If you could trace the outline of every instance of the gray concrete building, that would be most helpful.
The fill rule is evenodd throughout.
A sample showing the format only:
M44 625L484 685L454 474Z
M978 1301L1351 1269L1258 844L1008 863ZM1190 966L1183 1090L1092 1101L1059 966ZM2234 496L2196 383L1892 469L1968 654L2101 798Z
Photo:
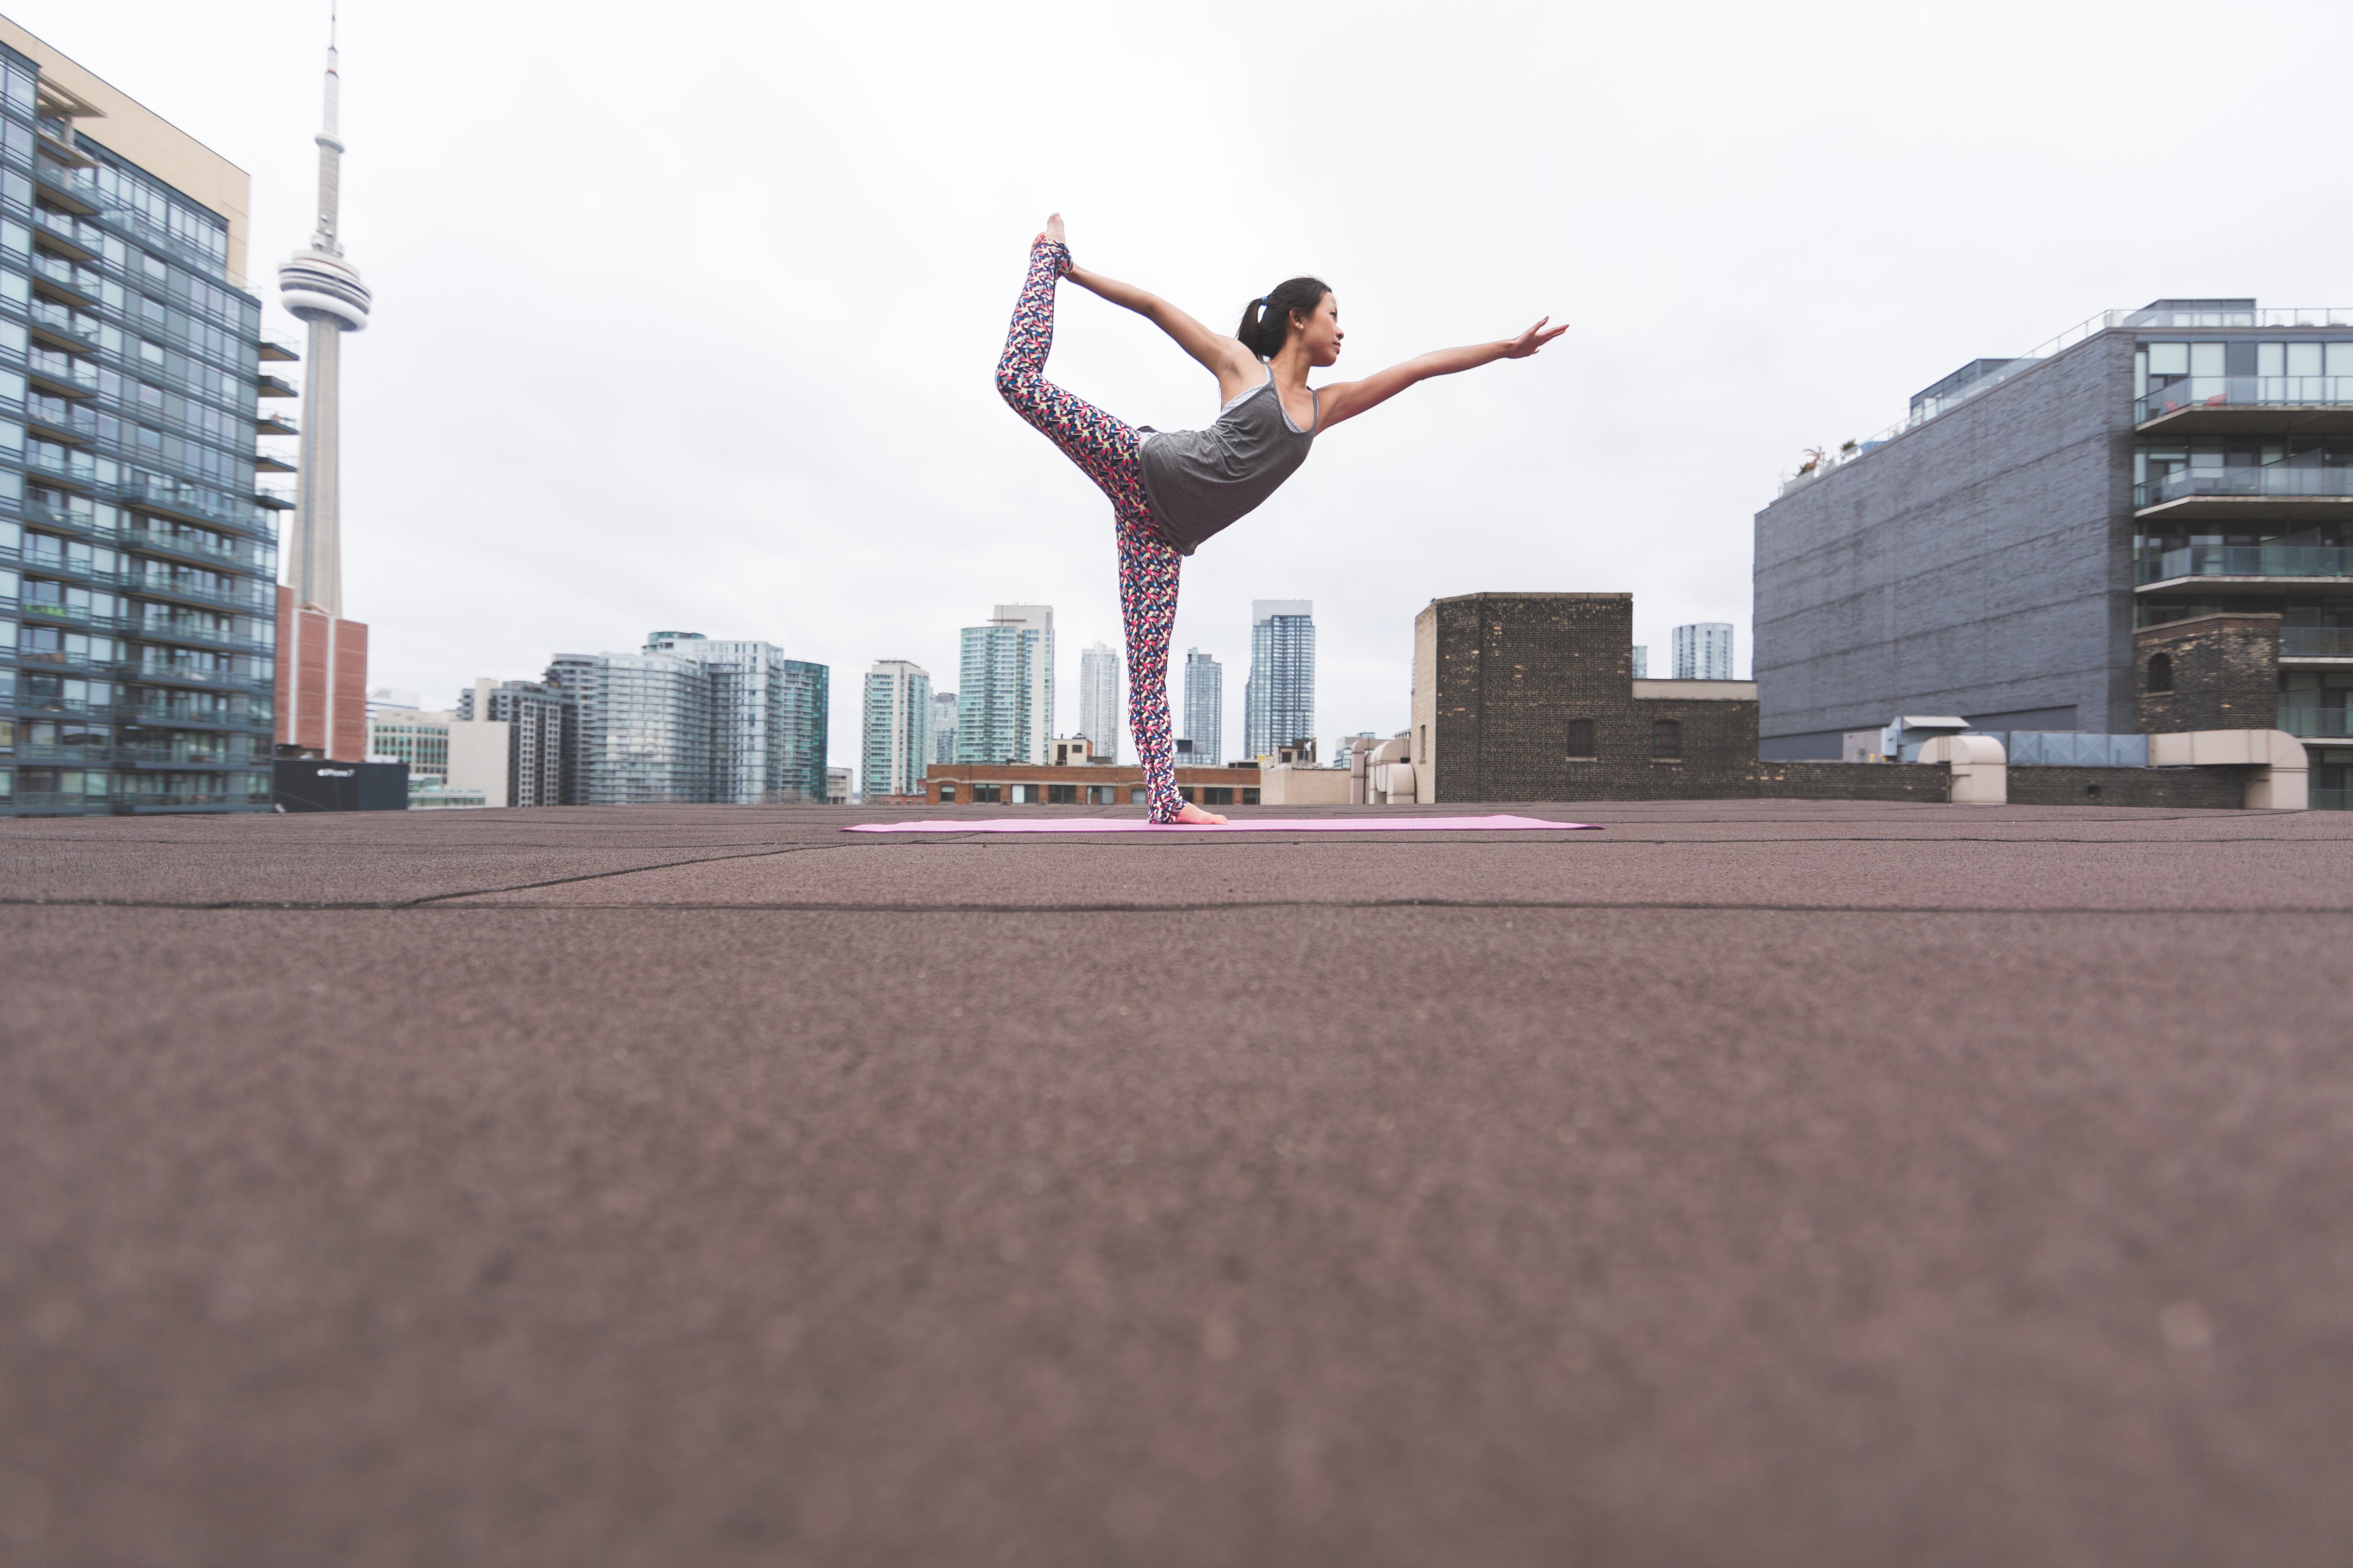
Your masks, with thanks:
M2132 732L2144 720L2147 630L2208 616L2278 616L2279 725L2309 742L2316 805L2341 804L2348 751L2343 694L2353 674L2353 310L2261 309L2252 299L2170 300L2097 316L2021 357L1977 360L1916 395L1902 424L1808 463L1756 519L1754 669L1760 699L1760 745L1767 759L1836 758L1843 732L1878 727L1900 712L1958 714L1978 729Z

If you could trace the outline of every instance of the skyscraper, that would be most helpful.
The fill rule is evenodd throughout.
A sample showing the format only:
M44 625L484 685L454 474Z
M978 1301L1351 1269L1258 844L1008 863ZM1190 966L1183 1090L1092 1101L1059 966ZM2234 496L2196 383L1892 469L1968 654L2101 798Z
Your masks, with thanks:
M257 430L294 431L257 410L257 398L291 391L263 374L262 360L296 357L260 336L260 300L244 290L250 182L235 165L13 23L0 26L0 399L10 405L0 446L0 730L14 746L0 757L0 814L266 810L269 809L278 530L255 469L287 466L257 451ZM364 751L364 685L352 688L350 757Z
M702 666L709 678L711 778L707 798L716 803L745 805L823 798L828 675L828 667L786 658L775 645L757 640L713 640L697 632L659 631L649 634L645 651L689 659Z
M1188 648L1185 667L1182 712L1183 738L1190 742L1190 755L1213 766L1219 762L1222 747L1222 667L1216 659L1196 648Z
M1636 645L1631 649L1631 668L1630 672L1632 679L1640 679L1647 678L1647 646Z
M508 724L509 760L506 800L488 804L523 807L574 804L568 794L566 759L571 752L570 735L577 721L577 703L571 694L554 683L479 679L459 699L456 712L460 721L485 719Z
M1672 634L1672 675L1677 679L1730 680L1734 679L1734 627L1727 623L1701 623L1674 627Z
M1053 729L1053 637L1051 606L1000 604L986 625L962 628L956 761L968 763L1044 762Z
M1092 742L1094 758L1115 763L1121 749L1121 704L1122 688L1120 655L1105 643L1099 642L1082 651L1081 666L1081 733Z
M280 268L280 304L308 328L308 369L305 376L295 515L285 550L286 582L279 596L280 742L310 754L356 758L352 742L364 721L367 628L343 619L340 549L339 473L339 374L341 337L365 327L372 296L343 253L338 231L342 143L338 138L340 67L331 23L319 148L316 225L310 247Z
M933 699L932 743L928 756L934 763L953 763L956 758L957 710L957 693L934 691Z
M920 667L905 660L879 660L866 675L862 709L860 779L863 794L868 797L920 793L930 756L931 691L929 675Z
M712 679L702 663L665 653L556 655L549 673L576 697L579 719L575 794L580 805L704 804L712 799Z
M1314 632L1311 600L1252 601L1251 670L1246 685L1245 752L1253 758L1272 753L1276 748L1314 737Z

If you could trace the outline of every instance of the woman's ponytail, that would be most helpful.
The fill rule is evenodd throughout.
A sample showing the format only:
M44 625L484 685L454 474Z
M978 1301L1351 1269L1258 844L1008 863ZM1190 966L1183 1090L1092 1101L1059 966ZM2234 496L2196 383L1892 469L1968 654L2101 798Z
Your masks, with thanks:
M1253 300L1246 307L1235 337L1260 360L1271 359L1281 351L1290 333L1292 315L1311 316L1331 290L1327 285L1312 277L1299 277L1285 280L1266 296Z

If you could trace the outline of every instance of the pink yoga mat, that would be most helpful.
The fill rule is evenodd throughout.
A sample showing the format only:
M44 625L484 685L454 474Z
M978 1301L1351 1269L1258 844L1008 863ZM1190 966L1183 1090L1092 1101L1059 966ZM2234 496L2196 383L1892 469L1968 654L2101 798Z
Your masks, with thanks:
M845 827L840 831L866 833L1217 833L1244 831L1296 832L1544 830L1597 830L1597 825L1545 820L1508 815L1479 816L1382 816L1353 818L1240 819L1222 825L1155 825L1141 818L1000 818L963 821L934 820L861 824Z

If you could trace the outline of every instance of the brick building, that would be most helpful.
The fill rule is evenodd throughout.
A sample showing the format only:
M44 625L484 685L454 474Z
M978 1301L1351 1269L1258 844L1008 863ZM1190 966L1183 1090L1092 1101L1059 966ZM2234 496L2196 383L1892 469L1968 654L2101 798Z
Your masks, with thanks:
M1636 679L1631 673L1632 595L1609 593L1474 594L1433 601L1416 618L1411 762L1431 783L1423 798L1444 802L1601 798L1715 798L1757 793L1757 708L1753 682Z
M2142 627L2135 633L2137 729L2144 734L2189 731L2275 727L2279 720L2281 615L2221 613Z

